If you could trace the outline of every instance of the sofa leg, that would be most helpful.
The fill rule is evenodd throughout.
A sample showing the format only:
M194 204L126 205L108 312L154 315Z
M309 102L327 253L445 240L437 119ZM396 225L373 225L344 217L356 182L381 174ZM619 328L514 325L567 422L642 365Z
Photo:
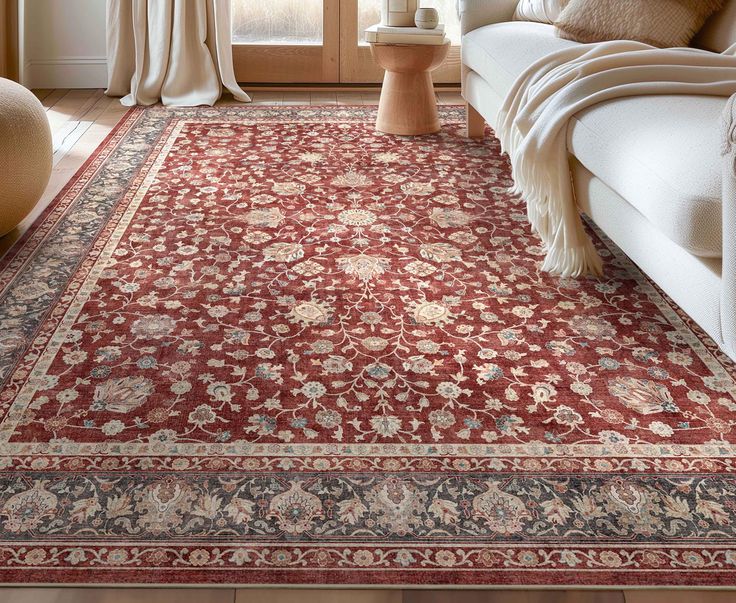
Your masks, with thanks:
M468 138L484 138L485 134L485 129L486 123L483 117L470 103L466 103L467 133Z

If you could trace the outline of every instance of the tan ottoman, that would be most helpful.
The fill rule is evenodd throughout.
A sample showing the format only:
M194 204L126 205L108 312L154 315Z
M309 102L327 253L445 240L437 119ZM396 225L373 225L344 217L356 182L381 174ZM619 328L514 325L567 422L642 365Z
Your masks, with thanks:
M48 183L51 172L53 151L52 137L46 113L40 102L30 91L16 83L0 77L0 237L13 230L33 209L41 197Z

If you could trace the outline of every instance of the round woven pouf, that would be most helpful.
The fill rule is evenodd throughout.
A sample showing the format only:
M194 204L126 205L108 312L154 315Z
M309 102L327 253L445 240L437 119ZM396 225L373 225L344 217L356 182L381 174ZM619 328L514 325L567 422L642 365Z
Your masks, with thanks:
M52 168L52 158L53 154L52 137L46 113L41 103L30 91L18 84L6 79L0 78L0 237L13 230L31 211L39 201L48 183Z

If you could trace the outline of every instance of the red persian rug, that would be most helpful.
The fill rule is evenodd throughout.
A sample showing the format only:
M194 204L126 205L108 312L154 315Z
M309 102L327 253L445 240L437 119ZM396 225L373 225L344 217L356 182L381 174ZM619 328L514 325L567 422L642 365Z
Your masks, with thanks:
M509 195L510 171L496 140L466 141L461 108L444 109L442 135L404 139L375 133L373 108L253 107L185 110L135 109L129 114L0 266L0 583L162 583L424 585L736 585L736 387L733 364L606 239L596 238L606 265L605 279L561 280L538 271L543 252L527 224L523 203Z

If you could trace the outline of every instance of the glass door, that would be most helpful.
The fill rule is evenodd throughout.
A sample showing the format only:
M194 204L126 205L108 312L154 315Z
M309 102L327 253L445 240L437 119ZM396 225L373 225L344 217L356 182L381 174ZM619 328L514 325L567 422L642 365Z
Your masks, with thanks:
M380 0L231 0L233 20L233 52L236 77L242 83L277 84L332 84L345 83L364 84L381 82L383 74L374 62L364 36L364 29L380 21ZM435 83L458 84L460 80L460 26L455 7L455 0L425 0L420 4L438 8L454 46L445 64L433 74Z
M339 81L339 54L340 0L232 0L233 34L233 54L236 77L240 82L257 83L335 83Z
M340 18L340 81L344 83L376 83L382 81L383 73L375 64L372 58L369 46L365 41L364 31L372 25L380 22L380 10L381 0L342 0ZM420 6L429 6L437 8L453 46L447 59L443 66L433 73L433 82L444 84L458 84L460 80L461 63L460 52L460 24L456 7L456 0L420 0Z

